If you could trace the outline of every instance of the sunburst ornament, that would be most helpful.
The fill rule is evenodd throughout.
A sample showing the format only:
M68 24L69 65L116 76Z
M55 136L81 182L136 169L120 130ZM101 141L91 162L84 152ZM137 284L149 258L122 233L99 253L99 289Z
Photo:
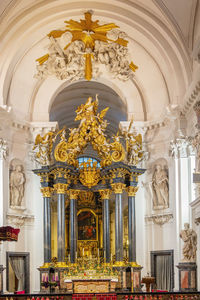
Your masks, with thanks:
M55 45L58 52L61 58L65 59L67 49L72 45L77 42L81 42L85 46L81 50L82 57L84 57L85 61L85 79L91 80L92 76L92 59L97 60L96 57L98 54L96 48L96 42L100 42L101 45L116 44L123 48L127 48L128 41L123 38L123 32L116 33L115 30L120 27L113 23L101 25L99 24L99 20L92 21L92 13L89 11L84 14L86 19L78 21L71 20L65 21L66 25L64 30L54 30L49 33L48 36ZM57 39L61 38L63 35L67 36L67 43L62 49L57 42ZM50 54L47 54L35 60L39 62L39 65L43 65L50 58ZM138 67L132 62L128 65L129 69L135 72ZM63 66L67 62L63 61ZM102 59L101 57L100 63Z

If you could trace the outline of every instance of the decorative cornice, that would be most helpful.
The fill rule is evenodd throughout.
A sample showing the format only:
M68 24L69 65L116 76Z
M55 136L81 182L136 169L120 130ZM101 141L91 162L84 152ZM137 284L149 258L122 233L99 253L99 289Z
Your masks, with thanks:
M9 153L8 145L6 141L2 138L0 138L0 159L6 159Z
M13 225L21 227L22 226L26 224L26 223L28 224L34 221L34 217L33 215L29 215L25 214L27 215L19 214L21 215L8 213L7 214L8 223Z
M170 219L173 219L173 214L171 213L167 213L169 214L155 215L145 216L145 221L147 222L152 221L153 223L161 226L165 224L166 223L168 223Z
M188 96L187 96L185 100L185 104L183 108L182 113L185 115L189 112L192 106L198 98L200 93L200 81L197 81L194 85L191 91Z

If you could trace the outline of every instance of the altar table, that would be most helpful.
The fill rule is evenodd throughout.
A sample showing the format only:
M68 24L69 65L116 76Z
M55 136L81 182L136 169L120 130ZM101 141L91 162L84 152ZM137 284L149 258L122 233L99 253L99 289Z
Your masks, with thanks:
M73 279L71 280L65 280L65 282L67 286L67 290L72 292L75 293L105 293L114 292L115 290L117 280L107 279Z

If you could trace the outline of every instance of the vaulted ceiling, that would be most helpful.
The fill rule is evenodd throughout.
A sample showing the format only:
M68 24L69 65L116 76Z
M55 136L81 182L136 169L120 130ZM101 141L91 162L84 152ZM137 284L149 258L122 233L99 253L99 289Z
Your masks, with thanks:
M71 93L75 85L66 80L58 80L52 76L44 80L33 78L36 71L36 59L44 54L48 43L47 34L54 29L62 28L65 20L72 19L78 20L83 17L83 13L89 9L93 10L94 19L98 19L102 23L115 22L124 31L128 34L129 40L128 46L131 58L138 67L133 79L123 83L105 73L95 80L91 81L92 90L103 91L99 96L105 105L107 100L113 109L109 118L117 121L121 116L122 120L126 114L127 120L133 117L136 121L149 122L157 122L164 117L167 105L183 105L183 99L193 79L193 73L194 63L192 57L195 44L199 39L200 33L200 9L198 0L101 0L97 1L55 0L5 0L0 2L0 13L1 17L0 36L1 41L0 50L0 106L10 106L17 118L28 121L49 121L49 116L54 120L58 119L62 124L64 116L63 111L67 111L72 100ZM83 96L84 86L88 93L88 83L81 79L77 86L75 98L77 104L84 101ZM119 108L115 109L119 103L123 103ZM109 96L104 96L107 91Z

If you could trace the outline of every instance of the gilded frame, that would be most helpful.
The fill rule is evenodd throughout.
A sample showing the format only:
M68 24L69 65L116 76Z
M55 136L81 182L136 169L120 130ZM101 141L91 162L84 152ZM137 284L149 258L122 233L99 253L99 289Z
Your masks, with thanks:
M83 208L85 209L80 209L77 214L77 220L79 215L79 214L83 212L87 212L87 211L92 213L94 215L96 222L96 239L87 239L89 240L85 239L83 240L77 239L78 242L98 242L98 216L93 210L88 208ZM79 230L79 225L78 228ZM77 221L78 223L78 220Z

